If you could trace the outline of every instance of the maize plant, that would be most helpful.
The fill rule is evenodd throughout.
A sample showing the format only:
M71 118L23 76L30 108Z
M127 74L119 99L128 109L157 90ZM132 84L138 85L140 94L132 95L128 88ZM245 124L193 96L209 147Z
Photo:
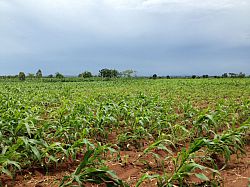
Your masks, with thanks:
M39 81L27 78L26 81L20 81L0 80L0 179L8 177L15 182L11 184L1 181L3 186L15 184L16 176L22 177L22 171L30 171L35 168L50 173L64 165L70 163L69 173L64 178L59 179L61 186L104 184L108 186L140 186L146 181L148 186L172 186L199 185L203 182L195 184L196 179L211 185L222 170L226 169L232 160L232 154L239 158L248 153L244 146L249 146L250 100L250 79L154 79L119 79L104 81L102 79L79 81L84 79L66 78L62 82L57 80L42 78ZM127 169L136 169L136 176L123 176ZM126 164L121 164L121 158L126 158ZM221 181L217 179L216 184L221 185ZM120 172L115 173L118 167ZM121 175L124 181L120 180Z

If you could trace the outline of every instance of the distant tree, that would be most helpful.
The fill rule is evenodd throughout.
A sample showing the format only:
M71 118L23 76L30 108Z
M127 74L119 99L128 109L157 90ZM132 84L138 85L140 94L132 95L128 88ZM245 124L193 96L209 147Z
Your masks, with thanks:
M206 75L203 75L202 78L208 78L210 76Z
M86 71L78 75L78 77L87 78L93 77L92 73L88 71Z
M157 74L153 74L152 78L155 79L157 78Z
M228 76L227 72L226 74L225 72L223 75L222 73L222 78L227 78Z
M106 69L101 69L99 72L99 76L103 77L104 78L109 78L118 77L119 73L117 70L113 69L114 70L110 69L104 68Z
M192 79L195 79L197 76L196 75L192 75Z
M60 78L60 79L65 77L60 73L58 71L55 76L56 78Z
M113 69L112 71L111 69L111 77L118 77L119 73L117 70Z
M18 76L20 81L24 81L26 77L24 72L20 72Z
M51 74L47 76L49 77L47 78L53 78L53 75Z
M99 71L99 75L104 78L105 77L110 77L111 76L110 71L111 70L104 68L106 69L102 69Z
M246 76L244 73L240 72L238 76L240 78L245 78Z
M42 71L39 69L36 74L37 79L38 78L42 78Z
M36 77L35 76L33 73L29 73L27 77L32 78Z
M170 76L166 76L167 79L171 79L171 77Z
M132 77L134 73L135 74L137 72L131 69L129 69L121 72L121 76L126 77Z
M229 73L229 75L232 79L233 78L237 77L237 74L233 73Z

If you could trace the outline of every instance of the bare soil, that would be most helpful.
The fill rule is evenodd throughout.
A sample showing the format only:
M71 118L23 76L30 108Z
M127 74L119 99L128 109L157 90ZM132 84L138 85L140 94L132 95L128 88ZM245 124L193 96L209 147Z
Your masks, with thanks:
M237 158L236 155L233 155L229 164L221 173L222 178L225 187L247 187L250 183L249 178L250 180L250 148L249 144L246 148L246 155L240 158Z

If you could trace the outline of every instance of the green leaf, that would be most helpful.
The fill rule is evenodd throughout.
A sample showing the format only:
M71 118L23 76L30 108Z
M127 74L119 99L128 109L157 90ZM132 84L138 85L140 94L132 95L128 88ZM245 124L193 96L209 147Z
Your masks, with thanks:
M156 174L157 175L152 175L144 174L139 180L136 184L136 186L134 187L139 187L145 180L149 180L152 179L157 178L160 176Z
M30 146L32 151L35 155L40 162L41 160L41 156L37 148L33 146Z
M7 165L12 165L16 166L20 171L21 169L21 168L19 164L17 164L19 163L14 161L8 160L6 162Z
M195 176L203 181L209 181L209 178L205 175L202 173L198 173L200 174L195 174Z
M94 150L88 150L84 155L84 156L83 160L77 168L74 174L76 175L80 174L81 170L88 164L89 160L89 159L94 152Z
M82 183L80 179L80 176L76 175L75 174L74 178L77 183L81 186L82 186Z
M25 126L28 134L31 139L31 133L29 124L26 122L25 121Z

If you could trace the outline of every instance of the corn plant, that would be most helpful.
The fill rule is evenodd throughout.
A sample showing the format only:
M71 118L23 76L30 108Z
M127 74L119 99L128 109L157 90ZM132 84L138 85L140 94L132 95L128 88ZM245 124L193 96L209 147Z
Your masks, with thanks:
M148 164L153 159L156 163L160 172L153 175L144 175L140 181L155 178L159 186L188 183L189 175L197 176L207 181L206 172L214 173L211 169L224 169L230 161L231 154L244 154L244 145L249 143L250 102L249 98L250 88L249 79L173 79L169 80L163 79L156 80L142 79L124 79L105 81L87 81L81 82L76 78L65 78L63 83L53 79L27 80L26 83L0 79L0 163L1 175L8 175L14 178L17 171L24 169L28 170L33 167L49 171L51 167L55 168L61 164L70 162L76 164L82 163L84 157L88 158L86 163L76 173L71 175L64 181L64 185L71 181L71 184L79 184L83 185L92 178L100 183L105 182L102 177L109 177L116 180L106 179L115 185L119 185L117 181L105 166L106 160L119 162L119 158L112 158L121 156L124 150L134 151L137 156L132 162L134 167L141 162ZM146 172L151 172L153 166L146 168ZM128 156L126 162L131 162Z
M21 168L18 162L9 160L9 159L4 156L0 155L0 173L3 173L11 177L12 178L14 177L13 172L14 174L17 169L20 170L21 170Z
M173 163L174 169L172 173L168 173L165 171L163 175L155 175L151 176L145 175L139 180L136 186L138 186L142 184L143 180L148 179L156 178L157 180L157 185L160 187L172 186L177 183L181 186L182 186L186 183L185 179L190 176L194 175L195 176L201 180L205 181L209 181L209 178L203 173L208 171L213 173L216 174L220 174L217 170L201 165L195 162L196 155L194 154L198 151L206 144L203 140L198 140L191 144L191 146L187 149L182 149L182 151L178 153L176 157L174 156L173 155L171 159ZM202 171L200 173L196 172L198 171Z
M152 155L156 162L158 166L163 166L164 164L164 160L168 160L171 155L172 157L173 153L168 147L170 146L170 145L174 147L174 145L171 141L167 140L158 140L146 148L143 152L143 153L138 156L132 163L132 164L136 164L137 161L140 161L148 164L147 160L143 159L146 155ZM156 152L158 150L162 150L167 155L163 160L162 158L162 162L159 163L159 159L160 161L162 156L161 156Z
M84 186L84 183L91 183L100 184L104 183L108 186L122 186L127 187L127 185L122 181L117 178L115 174L106 167L95 168L96 163L96 159L100 161L100 157L99 156L103 151L106 147L103 149L100 145L99 148L95 149L91 149L87 150L83 156L83 160L74 172L69 176L65 176L62 181L60 185L61 186L74 186L75 181L79 186Z

